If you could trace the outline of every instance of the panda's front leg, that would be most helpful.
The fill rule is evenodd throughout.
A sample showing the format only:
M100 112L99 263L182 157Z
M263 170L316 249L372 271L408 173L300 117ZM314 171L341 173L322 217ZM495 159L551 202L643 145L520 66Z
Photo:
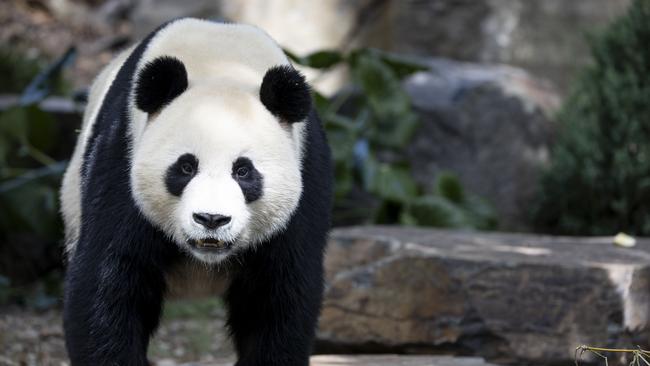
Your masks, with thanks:
M152 240L130 235L120 235L120 230L111 232L102 230L105 235L84 235L82 229L82 237L69 263L66 278L64 309L64 323L67 349L72 366L85 365L99 365L140 366L149 365L146 356L149 339L158 324L165 287L162 252Z
M229 312L228 324L238 356L237 366L307 366L319 314L323 288L322 247L307 251L279 243L270 243L255 250L243 259L243 266L233 279L225 297Z

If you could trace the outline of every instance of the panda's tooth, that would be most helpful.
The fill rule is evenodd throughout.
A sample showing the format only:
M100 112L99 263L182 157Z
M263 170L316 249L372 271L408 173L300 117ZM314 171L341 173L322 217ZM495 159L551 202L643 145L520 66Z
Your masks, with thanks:
M213 239L210 238L206 239L195 239L195 246L198 248L214 248L223 249L227 247L227 243L223 240Z

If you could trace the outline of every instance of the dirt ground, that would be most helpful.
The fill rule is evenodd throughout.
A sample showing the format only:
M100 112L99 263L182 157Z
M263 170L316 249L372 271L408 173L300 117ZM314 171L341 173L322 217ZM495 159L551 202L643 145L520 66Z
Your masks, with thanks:
M191 362L209 363L231 357L233 352L231 343L224 330L225 316L223 308L218 300L208 299L206 300L182 301L178 300L167 304L161 325L150 346L149 357L157 366L172 366L178 363ZM52 309L45 311L37 311L16 307L0 308L0 366L61 366L68 365L63 336L61 309Z

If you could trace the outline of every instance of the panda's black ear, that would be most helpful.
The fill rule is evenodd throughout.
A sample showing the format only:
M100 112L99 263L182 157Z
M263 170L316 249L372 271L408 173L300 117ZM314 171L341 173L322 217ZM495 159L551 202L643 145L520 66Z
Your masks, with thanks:
M263 79L260 90L260 100L271 113L285 122L292 123L302 121L306 118L311 109L311 100L310 89L303 75L289 65L283 65L270 68L266 73Z
M137 107L141 110L149 114L158 112L186 90L188 85L187 74L184 64L176 58L169 56L161 56L147 63L137 75L135 90L135 102Z

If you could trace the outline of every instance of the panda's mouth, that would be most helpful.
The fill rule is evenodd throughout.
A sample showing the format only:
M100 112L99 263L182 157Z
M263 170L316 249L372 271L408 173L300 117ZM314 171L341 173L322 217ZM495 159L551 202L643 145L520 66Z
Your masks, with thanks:
M200 251L211 252L225 252L230 250L232 246L232 242L222 240L215 238L211 238L207 238L197 239L189 239L188 242L191 247Z

